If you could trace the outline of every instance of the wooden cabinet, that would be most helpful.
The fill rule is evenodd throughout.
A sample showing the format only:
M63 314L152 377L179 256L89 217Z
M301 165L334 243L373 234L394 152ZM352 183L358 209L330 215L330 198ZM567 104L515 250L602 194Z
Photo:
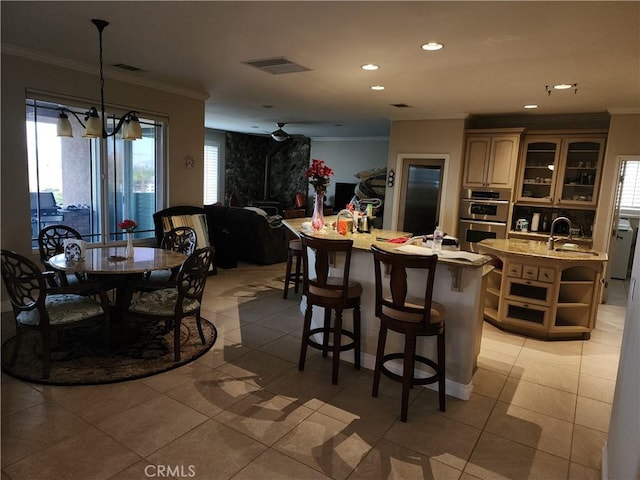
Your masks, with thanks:
M576 135L545 136L531 135L524 139L518 186L517 202L535 205L543 204L547 205L577 207L594 207L597 203L606 135Z
M559 204L592 205L597 204L600 179L604 154L605 138L574 138L570 137L563 140L561 157L563 161L562 166L562 175L558 177L559 181L557 186L556 195Z
M467 133L463 179L463 188L502 188L513 189L516 175L520 141L523 129L506 129L498 130L467 131Z
M599 299L595 296L599 291L596 287L599 282L599 275L597 271L586 267L574 266L562 270L560 279L556 314L553 331L560 332L564 331L589 333L595 324L595 309L591 307Z
M486 320L502 329L544 339L588 339L595 324L602 267L600 262L545 261L543 266L540 259L531 259L528 264L526 259L507 256L500 258L504 268L492 270L488 277L485 297L484 316Z

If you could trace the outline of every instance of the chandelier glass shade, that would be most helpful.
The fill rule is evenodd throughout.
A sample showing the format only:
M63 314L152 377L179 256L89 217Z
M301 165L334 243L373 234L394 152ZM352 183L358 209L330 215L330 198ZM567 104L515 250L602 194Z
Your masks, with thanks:
M72 127L67 113L72 114L84 129L83 138L107 138L115 135L122 130L122 140L134 140L142 138L142 129L135 111L130 111L124 114L118 121L115 128L111 132L107 132L104 97L103 49L102 44L103 29L110 24L103 20L93 18L92 22L97 28L99 35L100 88L101 101L99 114L97 107L91 107L85 114L84 123L81 119L75 112L64 107L60 107L60 113L57 122L57 137L72 137Z

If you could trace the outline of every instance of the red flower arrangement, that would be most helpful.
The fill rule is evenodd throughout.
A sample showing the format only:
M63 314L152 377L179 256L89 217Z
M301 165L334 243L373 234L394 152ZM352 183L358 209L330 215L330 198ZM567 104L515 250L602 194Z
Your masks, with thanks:
M315 190L324 192L329 184L329 176L334 174L333 170L325 164L324 160L313 159L312 164L306 172L305 174L305 178L309 179L309 183L314 186Z
M124 230L129 233L132 233L138 225L134 220L128 219L124 219L123 221L118 223L119 228Z

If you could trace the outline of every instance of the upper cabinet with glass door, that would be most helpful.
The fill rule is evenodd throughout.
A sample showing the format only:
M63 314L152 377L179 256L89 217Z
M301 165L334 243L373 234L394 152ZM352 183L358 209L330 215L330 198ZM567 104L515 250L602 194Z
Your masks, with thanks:
M555 179L558 173L561 144L560 138L546 138L540 137L533 139L529 138L525 139L523 151L524 157L521 164L521 173L518 194L518 201L537 203L553 203L554 197Z
M563 150L562 157L564 161L562 173L562 181L558 183L557 190L558 204L597 205L598 189L604 151L605 138L566 138L563 142Z
M518 201L524 203L575 206L596 206L606 136L575 136L541 137L530 136L525 142L520 176Z

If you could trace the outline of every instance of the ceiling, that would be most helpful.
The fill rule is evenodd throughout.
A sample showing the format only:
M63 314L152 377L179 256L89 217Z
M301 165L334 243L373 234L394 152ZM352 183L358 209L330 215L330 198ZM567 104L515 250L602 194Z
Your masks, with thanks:
M109 77L124 78L112 65L127 64L144 70L125 75L131 81L206 98L205 127L263 135L276 129L276 122L284 122L286 132L314 137L387 137L392 120L460 118L470 115L519 114L532 115L587 112L640 113L640 2L491 2L425 1L325 2L293 1L289 2L199 1L29 2L3 1L1 5L1 38L4 51L84 69L98 67L98 34L90 19L99 18L111 22L103 34L107 103ZM242 62L283 57L310 70L273 76ZM545 85L577 82L579 90L545 92ZM424 52L419 45L432 41L442 42L446 47L438 52ZM380 65L379 71L367 72L359 67L367 62ZM524 104L539 104L539 109L524 111ZM371 91L370 85L385 85L384 91Z

